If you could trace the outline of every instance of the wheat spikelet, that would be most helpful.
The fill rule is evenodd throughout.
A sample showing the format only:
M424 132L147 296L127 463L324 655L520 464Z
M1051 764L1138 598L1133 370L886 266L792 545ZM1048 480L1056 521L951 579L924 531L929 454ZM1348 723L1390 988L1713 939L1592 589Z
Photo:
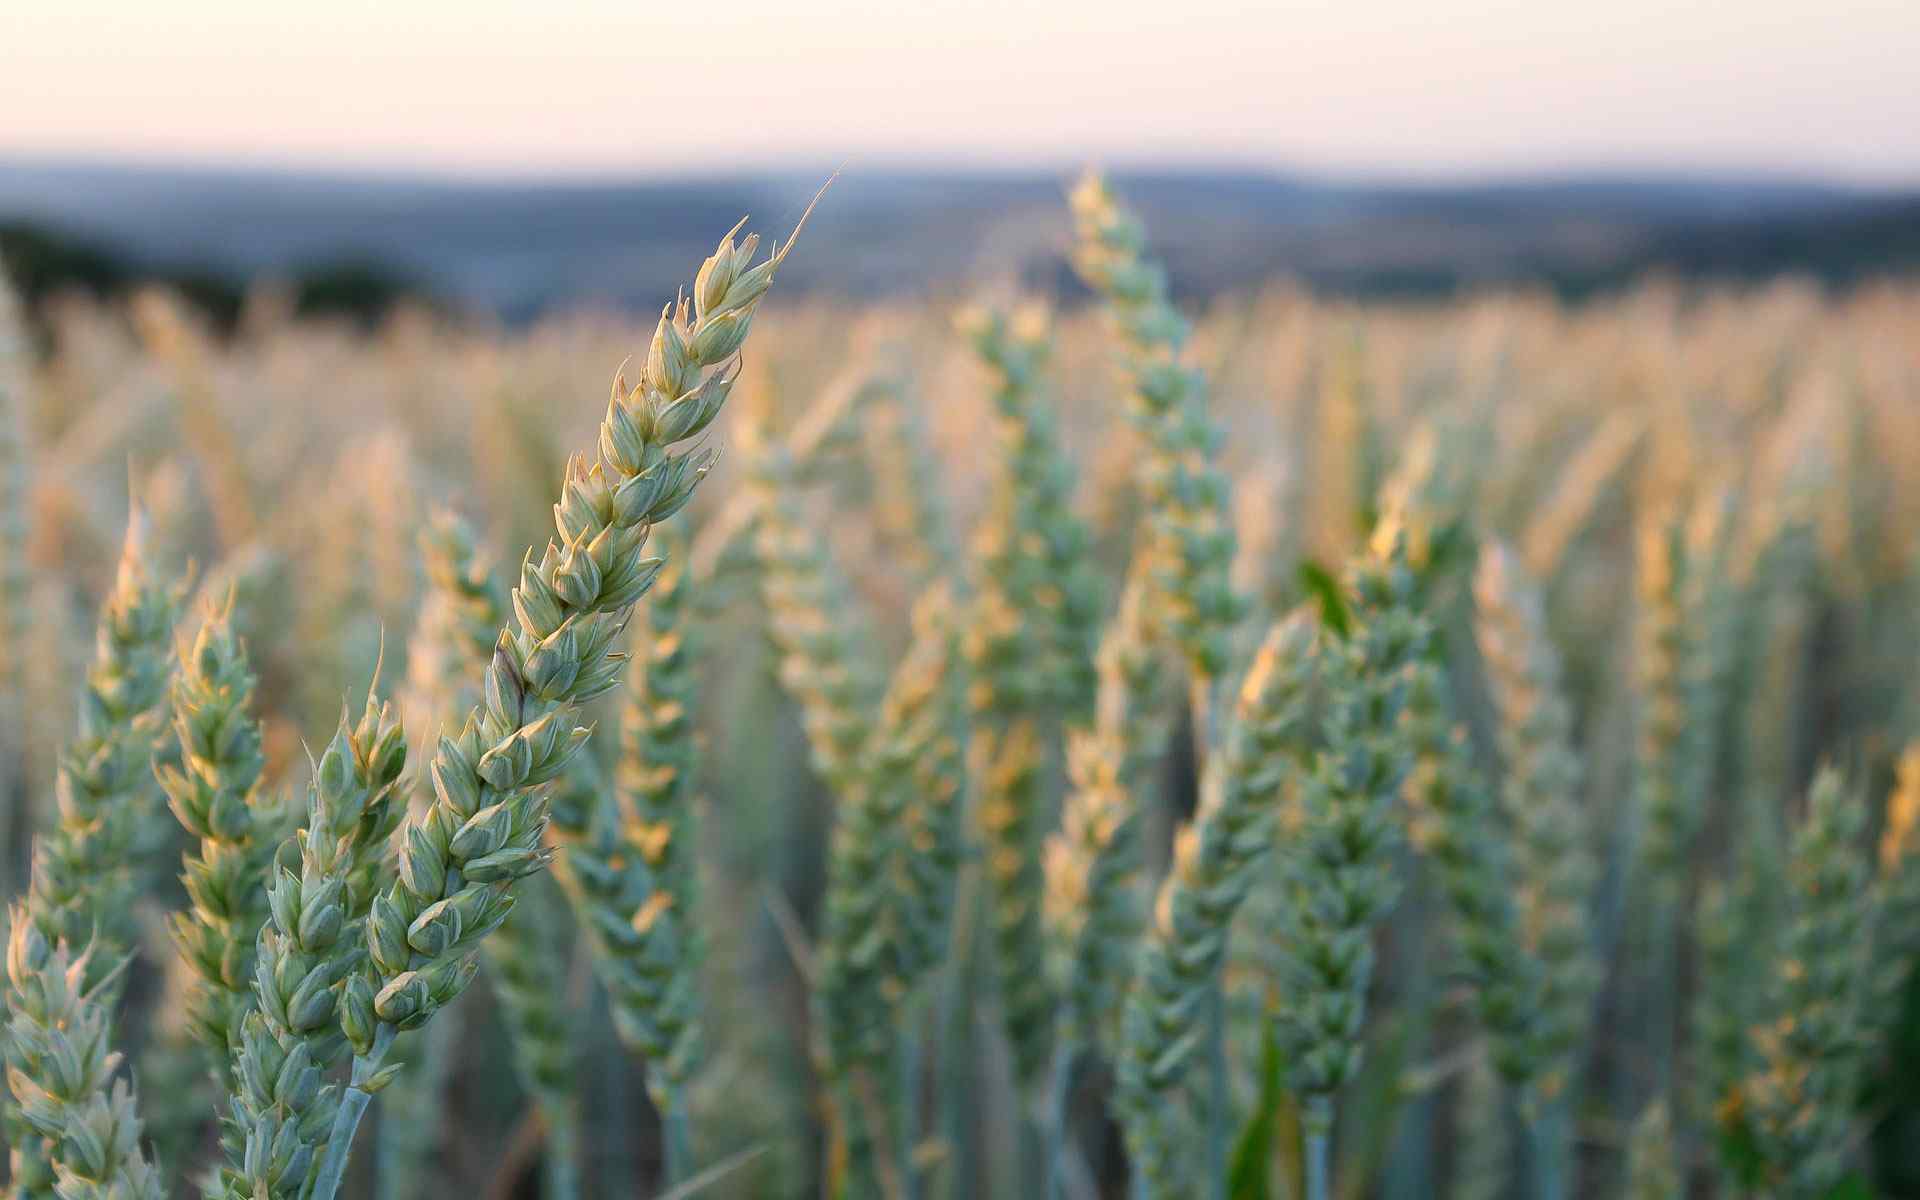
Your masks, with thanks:
M1172 872L1161 888L1149 930L1140 944L1133 985L1124 1002L1115 1097L1132 1160L1149 1196L1184 1195L1190 1188L1180 1136L1180 1089L1201 1038L1205 1002L1217 984L1234 914L1252 883L1254 869L1273 841L1281 793L1296 756L1288 748L1305 723L1316 658L1314 624L1297 614L1274 627L1247 672L1210 791L1194 822L1179 833Z
M892 678L881 708L871 751L874 786L898 788L906 794L900 850L902 858L898 883L905 912L903 970L909 985L935 969L946 957L960 867L969 854L966 817L966 667L961 650L963 609L944 584L935 583L922 595L913 612L913 640Z
M671 559L639 612L633 643L633 662L621 732L621 755L616 781L624 835L645 888L637 906L621 913L629 932L621 957L633 970L632 987L610 988L624 1035L667 1081L684 1084L697 1065L700 1037L698 980L703 944L697 923L695 799L693 789L697 752L693 722L694 686L686 576ZM666 542L670 552L683 544L677 539Z
M66 945L50 946L28 914L18 906L11 911L7 958L7 1080L21 1121L47 1142L51 1175L23 1174L17 1146L12 1189L17 1195L58 1195L65 1200L161 1200L166 1192L160 1175L140 1149L141 1130L131 1089L125 1080L114 1080L122 1057L112 1049L112 981L118 970L92 964L92 948L73 955Z
M1166 606L1169 630L1200 679L1218 679L1228 662L1230 630L1244 607L1229 585L1235 538L1228 518L1229 488L1215 462L1219 434L1206 412L1204 378L1184 359L1189 327L1169 301L1164 270L1144 257L1145 233L1138 219L1122 207L1102 178L1088 173L1074 189L1070 198L1078 235L1074 261L1081 275L1106 301L1125 347L1133 418L1145 437L1147 452L1139 467L1140 483L1152 509L1152 528L1166 572L1155 601Z
M633 633L633 661L621 731L621 755L615 788L584 769L570 774L555 799L549 835L564 851L558 875L594 953L594 966L608 992L618 1036L648 1067L650 1090L674 1140L686 1101L682 1091L698 1067L701 1050L698 979L705 943L697 923L693 773L695 762L686 559L672 556L645 600ZM662 533L670 554L681 550L683 541L671 530Z
M1712 1121L1756 1064L1751 1030L1764 1014L1765 969L1772 931L1762 910L1750 863L1734 881L1712 881L1702 888L1692 929L1700 963L1698 991L1692 1013L1697 1083L1693 1100L1697 1116Z

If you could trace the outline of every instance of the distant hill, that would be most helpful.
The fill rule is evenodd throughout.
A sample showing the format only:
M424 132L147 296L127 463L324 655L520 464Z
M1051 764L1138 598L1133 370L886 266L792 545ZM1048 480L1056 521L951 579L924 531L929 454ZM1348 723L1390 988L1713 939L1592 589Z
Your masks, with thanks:
M621 182L484 182L393 176L135 167L0 159L0 224L122 259L128 273L170 271L193 279L323 275L372 286L401 280L460 305L516 320L556 307L604 303L629 308L655 303L741 214L763 233L785 233L821 178L793 173ZM1759 179L1628 176L1523 179L1444 186L1390 184L1247 172L1121 173L1117 180L1148 218L1180 292L1195 297L1287 275L1327 290L1360 294L1441 292L1499 281L1540 281L1576 294L1616 284L1656 265L1689 274L1745 276L1795 270L1836 282L1920 267L1920 196ZM948 171L849 172L836 185L787 277L790 287L865 295L959 291L980 280L1018 277L1052 288L1071 288L1062 256L1068 226L1061 195L1068 176Z

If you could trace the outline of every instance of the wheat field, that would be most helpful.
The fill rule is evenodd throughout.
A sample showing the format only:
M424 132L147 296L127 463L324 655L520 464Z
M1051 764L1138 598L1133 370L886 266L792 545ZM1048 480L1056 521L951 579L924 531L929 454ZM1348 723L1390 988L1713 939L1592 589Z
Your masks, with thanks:
M1832 293L1790 280L1733 288L1655 280L1577 306L1519 291L1427 303L1348 303L1278 286L1184 311L1125 199L1091 176L1060 206L1058 238L1086 289L1060 298L990 290L958 304L784 298L775 268L808 242L728 232L652 323L576 315L517 329L405 310L371 331L298 320L262 290L228 337L159 291L120 307L63 299L31 312L0 295L0 883L11 903L3 999L13 1197L715 1197L974 1198L1852 1197L1920 1194L1920 1088L1920 573L1920 289L1889 283Z

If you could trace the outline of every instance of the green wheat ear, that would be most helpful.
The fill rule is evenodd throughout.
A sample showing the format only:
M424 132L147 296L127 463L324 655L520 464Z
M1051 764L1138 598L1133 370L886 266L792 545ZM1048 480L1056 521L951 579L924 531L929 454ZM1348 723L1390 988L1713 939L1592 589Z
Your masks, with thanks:
M198 850L187 855L183 877L190 907L172 916L171 931L179 955L192 974L185 998L191 1029L213 1050L223 1078L231 1086L230 1067L241 1022L253 1005L254 946L269 915L267 887L275 854L295 822L292 806L260 785L264 762L259 725L250 712L256 681L228 609L212 610L191 645L182 654L171 692L179 762L155 762L155 772L183 829L198 841Z
M66 944L50 945L20 905L11 910L6 966L8 1084L21 1122L45 1140L49 1175L22 1174L24 1148L16 1145L13 1186L17 1194L125 1200L158 1200L166 1194L162 1177L141 1150L141 1128L130 1083L116 1077L122 1056L111 1048L113 995L121 964L96 964L92 946L75 955Z
M1165 606L1170 633L1201 680L1219 679L1227 666L1231 628L1244 611L1244 601L1233 592L1229 576L1234 554L1228 484L1216 461L1221 436L1207 411L1204 377L1187 356L1188 324L1170 302L1164 269L1145 256L1145 230L1138 218L1124 207L1102 177L1089 172L1073 190L1069 199L1076 227L1075 265L1083 279L1104 299L1123 345L1132 419L1144 436L1147 450L1139 465L1139 483L1151 506L1150 532L1166 570L1155 601Z
M1794 1195L1823 1196L1844 1176L1851 1158L1856 1089L1864 1063L1863 1002L1872 978L1869 959L1874 912L1868 867L1860 845L1866 822L1865 807L1836 771L1823 768L1811 787L1805 819L1793 839L1788 874L1791 908L1765 1022L1754 1031L1758 1063L1741 1086L1730 1113L1750 1129L1771 1183Z
M1305 724L1316 665L1316 629L1311 619L1298 613L1274 627L1247 672L1208 792L1195 819L1177 837L1172 871L1160 890L1149 929L1139 945L1133 982L1124 1004L1118 1053L1116 1102L1132 1159L1141 1172L1146 1196L1184 1195L1191 1167L1182 1140L1182 1087L1200 1042L1205 998L1218 984L1233 915L1250 887L1258 864L1274 841L1282 791L1300 751L1291 745Z

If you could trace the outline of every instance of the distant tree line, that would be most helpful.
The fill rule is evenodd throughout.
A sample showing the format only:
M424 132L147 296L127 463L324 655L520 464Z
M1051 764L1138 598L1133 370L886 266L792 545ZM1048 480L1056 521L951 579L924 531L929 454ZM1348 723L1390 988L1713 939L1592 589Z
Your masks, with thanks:
M230 333L240 318L251 279L213 268L193 265L147 265L112 247L29 222L0 222L0 260L10 281L33 312L54 296L76 292L102 301L119 299L138 286L156 285L172 290L201 312L218 331ZM285 280L296 315L345 319L368 328L379 323L402 300L440 308L441 302L427 289L389 269L360 259L340 258L287 272Z

